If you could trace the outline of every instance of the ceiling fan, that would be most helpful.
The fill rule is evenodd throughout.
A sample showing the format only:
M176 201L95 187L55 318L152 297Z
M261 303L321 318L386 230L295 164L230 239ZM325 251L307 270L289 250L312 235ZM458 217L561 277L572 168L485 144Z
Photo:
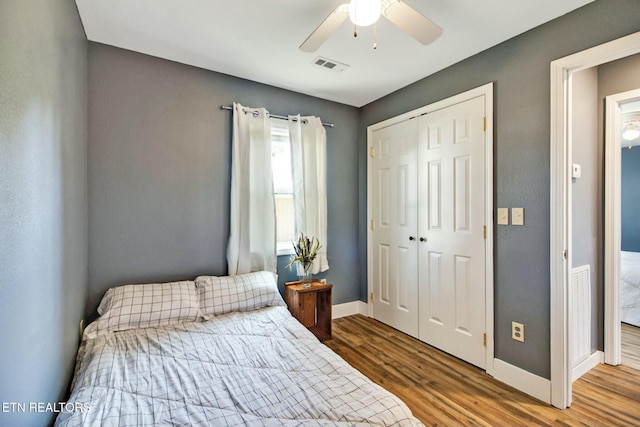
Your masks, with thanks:
M350 3L342 4L335 8L331 13L311 34L298 48L305 52L315 52L348 17L355 26L354 36L357 36L357 27L362 27L374 24L379 18L383 16L425 46L437 39L443 32L442 28L418 12L402 0L351 0ZM376 45L374 40L374 50Z

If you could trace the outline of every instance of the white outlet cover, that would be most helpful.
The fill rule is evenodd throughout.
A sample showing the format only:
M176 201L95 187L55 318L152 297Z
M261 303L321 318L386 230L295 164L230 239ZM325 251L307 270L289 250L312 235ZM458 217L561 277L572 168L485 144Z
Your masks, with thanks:
M516 322L512 322L512 339L516 340L517 341L524 342L524 325Z

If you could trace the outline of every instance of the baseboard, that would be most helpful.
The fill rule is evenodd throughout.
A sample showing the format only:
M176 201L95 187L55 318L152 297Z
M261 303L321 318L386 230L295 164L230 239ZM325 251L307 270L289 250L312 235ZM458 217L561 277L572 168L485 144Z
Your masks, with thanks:
M494 378L521 391L530 395L548 404L551 402L551 381L520 368L498 359L494 359Z
M332 319L358 314L367 315L368 307L367 303L358 300L356 301L334 305L332 307Z
M572 369L572 383L578 379L583 375L593 368L599 364L604 363L604 352L600 351L596 351L587 358Z

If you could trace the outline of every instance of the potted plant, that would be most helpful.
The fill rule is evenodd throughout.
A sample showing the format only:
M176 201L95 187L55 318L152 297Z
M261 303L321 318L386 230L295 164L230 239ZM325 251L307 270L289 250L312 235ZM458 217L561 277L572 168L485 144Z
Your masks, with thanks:
M313 237L310 238L301 233L297 242L292 242L296 255L291 257L289 265L288 265L291 270L294 264L299 264L298 273L301 278L302 286L307 287L311 286L312 276L311 269L314 261L321 246L317 238Z

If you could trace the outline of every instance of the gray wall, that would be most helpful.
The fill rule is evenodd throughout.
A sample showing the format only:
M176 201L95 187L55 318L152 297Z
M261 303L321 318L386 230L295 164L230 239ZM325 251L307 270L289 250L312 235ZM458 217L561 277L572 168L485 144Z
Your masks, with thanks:
M87 95L86 70L87 43L73 0L3 0L0 6L0 402L55 402L64 399L72 373L78 339L78 322L83 315L86 287L87 267L86 100ZM54 413L4 413L0 411L0 426L42 426L51 423Z
M604 98L609 95L616 94L640 88L640 54L636 54L628 57L599 66L599 77L598 88L599 96L601 100L600 109L602 113L604 105Z
M623 148L621 159L622 163L621 198L621 208L622 250L627 251L640 252L640 151L640 147L637 146L631 149Z
M328 254L331 268L325 275L334 286L333 303L353 301L359 298L358 255L358 109L229 76L91 42L89 48L89 289L87 313L91 315L107 288L120 284L195 278L199 274L226 274L226 249L229 227L231 113L219 109L236 101L248 106L265 107L275 114L297 113L320 116L324 122L334 122L335 128L327 128L328 182ZM288 257L279 259L280 282L295 278L286 268Z
M430 76L362 108L362 119L360 127L360 242L361 253L366 254L366 126L490 82L495 82L494 206L525 207L525 227L495 227L495 357L545 378L550 378L550 286L549 273L550 127L550 61L640 30L640 3L636 0L599 0ZM511 340L511 323L514 319L525 324L526 332L525 344ZM366 260L362 257L360 298L366 298ZM427 47L424 54L430 55Z
M581 165L582 176L572 180L572 268L589 265L591 281L592 333L590 343L592 352L598 349L598 337L602 335L602 319L598 309L603 283L603 242L602 238L603 228L603 175L603 150L598 134L598 67L594 67L573 74L572 79L572 126L572 153L573 163Z

